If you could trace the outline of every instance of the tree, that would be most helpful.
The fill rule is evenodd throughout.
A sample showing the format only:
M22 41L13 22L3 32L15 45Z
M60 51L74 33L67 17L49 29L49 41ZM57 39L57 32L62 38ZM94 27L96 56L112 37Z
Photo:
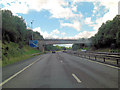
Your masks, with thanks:
M2 39L3 37L3 42L7 41L8 42L23 43L24 43L28 44L29 40L33 39L31 38L32 34L33 33L34 39L43 39L43 35L42 37L39 32L33 32L34 31L30 29L27 29L26 23L25 22L23 18L21 16L21 18L17 16L13 16L11 11L7 10L2 10L2 37L3 35Z
M92 42L92 46L96 48L104 48L109 47L110 48L112 44L115 44L116 47L120 48L119 44L120 46L120 18L119 20L120 15L117 15L114 19L110 21L109 19L106 23L104 23L102 24L95 36L90 38Z

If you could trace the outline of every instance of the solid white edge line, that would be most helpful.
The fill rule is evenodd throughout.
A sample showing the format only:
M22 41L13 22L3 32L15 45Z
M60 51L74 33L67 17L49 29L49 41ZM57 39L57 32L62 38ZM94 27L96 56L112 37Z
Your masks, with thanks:
M31 66L36 62L40 60L40 58L38 59L27 66L21 70L10 77L1 83L0 84L1 87L3 85L15 77L19 74L24 71Z
M88 61L96 63L107 66L112 68L119 69L120 69L119 67L114 66L103 63L95 61L89 59L83 58L86 59ZM75 56L74 54L73 56ZM80 58L82 58L81 56Z
M76 79L78 83L81 83L83 81L79 81L81 80L74 74L71 75Z
M120 69L119 67L117 67L110 65L99 62L90 60L88 60L88 61L96 63L107 66L112 67L110 68ZM86 58L86 60L87 60L87 59Z

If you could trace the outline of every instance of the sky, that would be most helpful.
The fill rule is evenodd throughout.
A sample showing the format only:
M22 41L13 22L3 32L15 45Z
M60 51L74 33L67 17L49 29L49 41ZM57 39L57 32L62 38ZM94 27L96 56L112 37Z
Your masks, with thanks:
M45 38L50 39L54 38L55 39L70 39L89 38L97 33L97 32L100 26L108 20L112 20L118 13L118 3L120 0L0 0L0 8L2 8L2 10L7 9L12 11L13 15L15 15L23 18L25 21L27 25L27 28L31 28L35 31L37 31ZM31 21L33 22L32 27L31 25Z

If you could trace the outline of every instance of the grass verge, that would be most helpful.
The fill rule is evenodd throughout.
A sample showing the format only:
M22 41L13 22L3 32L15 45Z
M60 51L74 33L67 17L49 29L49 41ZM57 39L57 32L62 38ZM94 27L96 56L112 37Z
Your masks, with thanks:
M44 54L38 50L34 48L32 48L27 45L26 45L22 47L21 48L18 44L11 42L10 43L6 43L2 45L2 65L3 67L8 65L11 64L18 62L22 60L24 60L32 57L39 54L39 55L42 54Z
M108 48L105 48L101 49L93 50L96 52L112 52L119 53L120 51L120 49L112 49Z

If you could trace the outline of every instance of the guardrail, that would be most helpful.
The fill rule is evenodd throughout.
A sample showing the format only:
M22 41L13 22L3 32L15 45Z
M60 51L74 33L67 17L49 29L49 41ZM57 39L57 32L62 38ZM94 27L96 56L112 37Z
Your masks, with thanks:
M89 59L102 62L104 63L108 63L113 65L120 66L120 53L115 53L101 52L91 52L87 51L89 52L75 51L68 51L65 53L73 54L80 57Z

